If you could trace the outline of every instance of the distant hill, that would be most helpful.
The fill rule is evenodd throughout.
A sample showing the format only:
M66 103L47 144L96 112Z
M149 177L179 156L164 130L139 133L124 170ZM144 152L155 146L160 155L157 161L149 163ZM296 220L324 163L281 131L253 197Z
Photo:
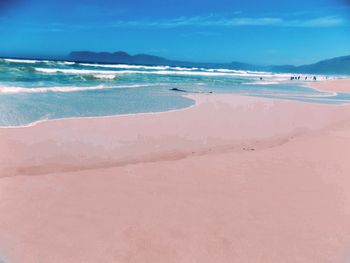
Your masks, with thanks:
M339 57L331 59L321 61L317 63L309 65L300 66L295 68L295 71L308 73L329 74L341 74L350 75L350 56L342 56L344 57Z
M171 60L162 57L144 54L131 55L123 51L113 52L115 53L102 52L78 51L74 51L69 54L68 59L73 61L80 62L105 63L121 63L125 64L148 65L164 65L173 66L192 67L215 68L224 68L235 69L250 70L253 68L260 68L260 67L249 64L239 62L225 63L201 63L181 61Z
M76 52L71 52L68 59L81 62L87 62L110 63L116 63L139 64L150 64L154 65L165 64L169 61L166 59L161 57L143 54L134 55L134 56L122 51L114 52L116 53L102 52L99 53L87 51L80 51Z
M339 74L350 75L350 56L339 57L321 61L314 64L300 66L286 65L256 65L238 62L226 63L201 63L181 61L171 60L162 57L144 54L131 55L123 51L113 52L115 53L104 52L76 51L69 54L68 59L73 61L80 62L103 63L120 63L125 64L148 65L163 65L189 67L210 68L223 68L239 70L269 71L283 73L299 73L322 74Z

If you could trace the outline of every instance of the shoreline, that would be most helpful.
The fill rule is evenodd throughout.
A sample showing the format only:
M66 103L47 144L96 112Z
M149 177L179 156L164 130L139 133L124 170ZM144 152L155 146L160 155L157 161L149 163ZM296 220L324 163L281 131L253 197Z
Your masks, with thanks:
M0 258L12 263L60 262L73 263L119 262L123 263L136 262L158 263L167 262L239 263L264 261L274 263L298 259L300 263L341 263L350 257L350 167L348 159L350 152L350 105L311 104L306 102L239 96L230 94L190 95L197 102L188 108L166 112L97 118L86 118L44 121L27 129L0 129Z
M6 171L12 174L28 173L28 174L57 172L61 171L99 168L105 166L118 166L122 164L130 164L150 160L155 161L163 154L170 153L169 160L175 155L187 156L193 147L196 152L205 152L211 148L234 148L239 145L250 144L255 140L259 141L283 136L287 137L299 129L320 129L329 118L315 116L320 112L333 117L335 122L341 115L337 116L336 112L341 112L350 105L346 104L333 105L264 98L231 94L193 94L185 96L195 101L194 105L186 108L164 112L134 114L100 117L72 118L41 121L29 127L0 128L0 149L13 149L18 157L28 152L29 156L25 159L5 157L4 165L0 165L0 175ZM262 110L270 113L272 117L261 115L270 126L277 120L281 123L272 130L266 123L264 129L259 133L252 131L250 127L261 128L256 119L249 110L250 106L256 111ZM311 109L306 118L300 118L294 113L289 112L291 107L301 112ZM199 130L194 123L195 119L201 119L203 127L209 131ZM227 120L224 116L228 111L235 111L232 120ZM162 129L156 130L151 124L156 122L163 123ZM157 138L157 135L172 137L170 141ZM283 118L291 118L296 124L290 124ZM48 159L54 160L55 165L46 164ZM102 151L94 151L94 145L101 147ZM227 131L219 129L220 125L227 126ZM18 142L14 144L5 138L10 138ZM210 123L215 119L217 124L212 127ZM277 108L281 113L275 113L273 108ZM72 155L74 160L64 157ZM127 127L140 127L134 130ZM236 129L235 135L229 134ZM90 158L94 158L89 162L85 161ZM159 145L156 149L152 144ZM242 127L236 126L242 122ZM113 130L118 132L113 135ZM56 143L63 145L58 147ZM108 140L113 141L112 145Z
M350 93L350 79L348 78L344 79L326 80L313 83L306 83L306 86L317 90L323 92L327 92L346 93Z
M0 126L0 130L3 129L17 129L34 127L41 124L42 123L50 122L63 121L91 119L105 119L123 117L133 116L146 115L153 115L162 114L180 111L186 110L197 106L197 102L196 100L192 98L190 94L186 95L180 95L193 101L193 104L189 106L182 108L166 110L167 111L149 112L132 113L126 114L107 115L105 116L97 116L75 117L68 117L53 119L46 119L40 120L30 123L26 125L12 126ZM205 95L211 95L209 94L202 94Z
M197 106L196 94L190 93L185 95L179 95L193 101L193 104L187 107L176 109L162 111L156 112L145 112L125 114L120 114L101 116L72 117L66 117L54 119L46 119L35 121L31 123L25 125L11 126L0 126L0 130L3 129L13 129L28 128L33 127L42 123L48 122L61 121L71 120L88 119L94 119L99 118L103 119L108 118L115 118L127 116L131 116L155 114L161 114L168 113L185 110L192 108ZM321 92L332 92L336 96L340 92L350 92L350 79L339 79L333 80L324 80L316 82L306 82L301 85L315 90ZM348 85L348 87L344 89L331 90L326 88L330 86L334 85L339 86ZM253 97L266 99L290 101L290 100L283 98L270 98L255 96L248 96L249 97ZM239 96L245 97L248 95L233 94ZM344 106L350 103L343 103L338 106ZM296 101L302 103L310 103L303 101ZM202 94L205 95L213 95L211 94ZM231 95L230 92L226 94Z

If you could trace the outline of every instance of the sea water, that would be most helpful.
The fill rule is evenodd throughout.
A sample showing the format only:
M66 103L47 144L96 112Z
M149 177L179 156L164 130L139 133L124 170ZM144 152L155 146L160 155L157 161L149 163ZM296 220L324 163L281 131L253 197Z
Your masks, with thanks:
M8 59L0 59L0 126L20 126L27 125L41 120L80 117L110 116L114 115L166 111L185 108L193 105L194 101L182 95L194 93L232 93L251 96L296 100L317 103L350 103L350 95L344 94L322 92L306 87L305 82L289 81L291 74L277 74L269 72L259 72L223 69L186 68L182 67L80 63L64 61ZM313 79L308 75L308 80Z

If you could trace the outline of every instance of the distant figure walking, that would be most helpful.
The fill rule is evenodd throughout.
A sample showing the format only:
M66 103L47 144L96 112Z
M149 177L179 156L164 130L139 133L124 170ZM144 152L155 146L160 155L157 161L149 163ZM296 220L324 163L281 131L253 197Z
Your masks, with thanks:
M313 80L315 80L316 82L317 79L315 75L313 78Z
M306 80L309 78L306 76L305 79Z
M298 76L298 80L300 80L300 76Z
M264 78L260 77L260 81L264 80L262 79Z

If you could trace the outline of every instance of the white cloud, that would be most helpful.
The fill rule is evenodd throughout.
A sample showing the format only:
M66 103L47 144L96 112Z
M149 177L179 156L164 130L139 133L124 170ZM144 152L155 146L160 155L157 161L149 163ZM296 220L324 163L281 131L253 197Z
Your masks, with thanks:
M348 22L345 19L337 17L320 17L318 18L302 20L295 20L289 21L289 26L310 27L332 27L337 26L344 25Z
M287 19L279 17L241 17L225 18L212 15L207 16L178 17L174 19L154 21L150 20L119 21L112 24L112 27L158 27L169 28L189 26L200 27L226 27L249 26L269 26L292 27L331 27L340 26L348 24L348 21L340 17L330 16L313 18L293 19Z

